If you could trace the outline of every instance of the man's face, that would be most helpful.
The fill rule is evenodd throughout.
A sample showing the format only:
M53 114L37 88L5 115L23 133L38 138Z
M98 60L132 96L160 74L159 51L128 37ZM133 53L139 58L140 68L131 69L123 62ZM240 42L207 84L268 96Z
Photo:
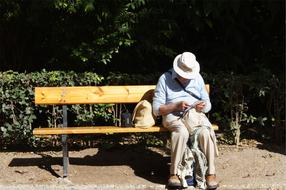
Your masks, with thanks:
M184 78L179 75L177 76L179 77L177 77L179 81L183 84L186 84L191 80L189 79Z

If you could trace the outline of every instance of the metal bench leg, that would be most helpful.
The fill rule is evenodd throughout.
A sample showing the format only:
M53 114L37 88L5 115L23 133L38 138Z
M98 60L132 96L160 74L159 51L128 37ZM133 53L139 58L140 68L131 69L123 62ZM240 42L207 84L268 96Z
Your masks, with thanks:
M69 162L68 150L67 143L67 135L62 135L62 141L63 157L63 176L64 178L68 176L68 172L67 170Z
M68 176L68 171L69 157L68 152L67 139L67 135L62 135L62 141L63 157L63 176L64 178ZM67 126L67 106L65 105L63 105L63 127L66 128Z

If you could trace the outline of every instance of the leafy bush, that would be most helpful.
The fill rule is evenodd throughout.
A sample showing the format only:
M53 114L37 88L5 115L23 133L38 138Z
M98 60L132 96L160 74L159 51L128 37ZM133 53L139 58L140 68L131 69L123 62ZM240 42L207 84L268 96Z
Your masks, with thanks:
M0 114L0 141L2 145L31 144L35 142L36 138L32 136L32 129L35 127L56 127L62 123L62 108L59 106L34 106L34 87L39 86L66 86L85 85L94 86L101 82L103 78L94 73L87 72L83 73L56 71L48 72L44 70L40 72L28 73L20 73L9 71L0 73L0 81L1 79L0 92L1 107ZM70 115L75 115L75 123L79 124L90 120L94 121L98 118L104 118L104 120L110 119L112 115L105 111L110 105L103 106L101 105L75 105L67 107Z
M229 143L239 144L242 132L247 134L248 130L256 133L255 135L262 140L265 140L271 138L271 133L274 127L283 120L283 113L285 113L285 90L283 87L286 83L273 74L268 70L260 70L256 72L246 75L242 75L231 73L220 73L213 75L206 75L205 78L211 85L211 100L213 105L211 117L213 121L217 122L228 138L224 139Z
M57 71L48 72L43 69L41 72L25 73L21 73L10 71L0 73L0 98L1 102L0 117L0 142L2 147L10 145L25 144L29 146L38 145L40 139L33 136L31 131L36 127L59 127L62 123L62 106L34 106L34 87L39 86L82 86L140 84L156 84L161 73L151 73L147 75L132 75L124 73L109 73L106 78L90 72L81 73ZM211 84L211 90L210 94L213 107L210 116L212 122L219 124L220 128L225 134L223 140L229 143L234 143L239 144L240 136L246 134L246 132L255 129L258 136L263 139L269 139L271 136L271 131L283 121L285 110L285 90L284 88L285 82L267 70L262 70L257 73L253 73L248 75L240 75L232 73L207 74L203 73L206 83ZM100 125L114 122L113 105L110 104L106 105L101 104L97 105L76 105L68 106L69 121L69 125ZM151 139L146 137L142 133L142 139ZM159 141L156 140L151 142L156 145Z

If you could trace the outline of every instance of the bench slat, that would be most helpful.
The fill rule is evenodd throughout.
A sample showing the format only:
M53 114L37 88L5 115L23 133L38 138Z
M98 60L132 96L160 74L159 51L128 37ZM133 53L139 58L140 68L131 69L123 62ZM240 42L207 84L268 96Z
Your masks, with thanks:
M167 129L163 127L160 127L156 126L145 129L138 128L132 127L125 127L107 126L97 126L93 127L77 127L57 128L38 128L34 129L33 134L36 135L51 135L70 134L97 134L116 133L123 133L142 132L160 132L167 131Z
M33 134L36 135L53 135L72 134L99 134L118 133L128 133L147 132L164 132L168 131L167 129L163 127L155 126L145 129L138 128L132 127L124 128L126 127L106 126L97 126L93 127L77 127L57 128L36 128L33 130ZM216 125L212 125L213 130L218 130L218 126Z
M87 86L65 87L35 87L35 104L57 104L61 105L68 104L95 104L100 103L98 104L121 103L136 103L140 101L144 96L144 99L152 99L153 93L154 88L155 90L155 85L131 85L127 86ZM206 88L209 93L209 86L207 83Z
M97 104L103 103L101 104L108 103L136 103L140 101L144 96L148 96L152 97L155 85L133 85L128 86L86 86L82 87L76 86L78 87L35 87L35 104Z

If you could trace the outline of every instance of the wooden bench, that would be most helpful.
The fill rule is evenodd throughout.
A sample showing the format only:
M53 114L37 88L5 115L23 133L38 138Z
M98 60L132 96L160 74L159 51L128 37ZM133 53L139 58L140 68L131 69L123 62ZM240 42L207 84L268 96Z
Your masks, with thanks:
M63 157L63 177L68 177L68 158L67 135L74 134L104 134L117 133L160 132L165 132L168 130L161 126L156 126L146 129L131 127L105 126L86 126L76 127L68 126L67 111L67 105L78 104L120 104L137 103L143 99L150 99L152 98L155 85L132 85L128 86L92 86L70 87L35 87L35 105L63 105L63 128L35 128L32 133L37 136L46 135L62 135ZM218 129L218 125L213 125L214 130ZM205 85L208 92L209 92L209 85Z

